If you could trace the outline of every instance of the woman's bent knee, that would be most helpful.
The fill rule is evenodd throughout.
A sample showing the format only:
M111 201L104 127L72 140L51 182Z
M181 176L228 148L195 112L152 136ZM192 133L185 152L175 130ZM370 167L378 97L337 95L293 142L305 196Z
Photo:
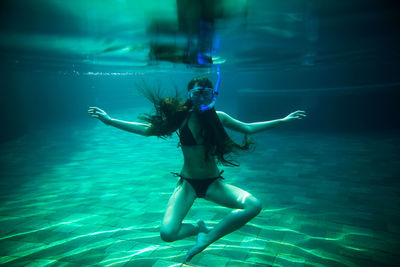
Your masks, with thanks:
M261 211L262 209L262 205L260 201L256 198L252 197L253 198L248 199L245 204L246 205L245 209L247 209L253 216L257 216Z
M168 242L174 242L176 239L176 231L173 230L173 229L165 227L161 227L160 232L160 236L163 241Z

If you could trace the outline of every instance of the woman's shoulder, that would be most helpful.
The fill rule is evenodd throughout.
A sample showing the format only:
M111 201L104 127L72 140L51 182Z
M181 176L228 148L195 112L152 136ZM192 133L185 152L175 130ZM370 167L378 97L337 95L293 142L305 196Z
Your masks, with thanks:
M227 121L225 120L230 117L228 114L222 111L216 111L216 113L221 122Z

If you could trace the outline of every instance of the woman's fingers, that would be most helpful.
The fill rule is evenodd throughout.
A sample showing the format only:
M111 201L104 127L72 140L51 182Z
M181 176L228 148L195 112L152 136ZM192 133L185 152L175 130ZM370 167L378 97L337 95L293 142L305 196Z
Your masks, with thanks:
M105 112L99 108L95 107L89 107L88 112L93 118L96 118L101 119L101 114L102 116Z
M290 113L288 117L297 119L301 119L305 117L306 117L305 111L297 110L299 111L292 112L291 115Z
M295 115L305 117L306 116L305 111L297 111L293 113Z
M104 111L97 107L89 107L89 110L100 111L98 112L102 112Z
M88 109L88 113L93 115L94 114L105 114L105 112L99 108L95 107L91 107Z

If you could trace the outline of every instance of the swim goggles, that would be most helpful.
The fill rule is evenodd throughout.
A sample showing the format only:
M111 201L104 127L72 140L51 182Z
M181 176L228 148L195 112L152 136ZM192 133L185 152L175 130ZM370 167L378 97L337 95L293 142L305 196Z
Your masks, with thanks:
M188 93L189 98L193 101L197 102L199 102L195 100L200 100L205 99L203 100L211 99L213 92L214 89L212 88L194 87L196 88L191 89Z
M213 108L216 102L216 101L218 94L220 83L221 78L220 77L220 69L218 65L216 69L217 77L217 82L215 88L216 89L210 88L196 87L190 90L188 93L189 98L195 103L200 105L200 111L204 112L205 111Z

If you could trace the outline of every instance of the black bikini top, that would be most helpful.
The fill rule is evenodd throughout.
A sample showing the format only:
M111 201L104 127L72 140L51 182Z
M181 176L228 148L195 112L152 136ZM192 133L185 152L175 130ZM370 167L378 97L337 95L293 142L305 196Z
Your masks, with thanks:
M180 144L183 146L190 146L203 145L201 144L197 144L197 143L193 135L193 134L188 125L189 118L188 118L185 123L184 125L179 131L178 135L180 140Z

